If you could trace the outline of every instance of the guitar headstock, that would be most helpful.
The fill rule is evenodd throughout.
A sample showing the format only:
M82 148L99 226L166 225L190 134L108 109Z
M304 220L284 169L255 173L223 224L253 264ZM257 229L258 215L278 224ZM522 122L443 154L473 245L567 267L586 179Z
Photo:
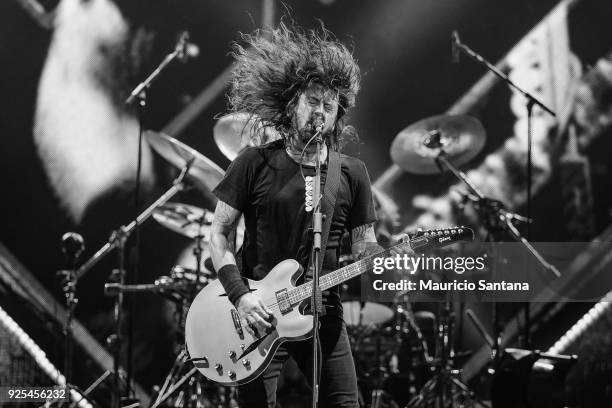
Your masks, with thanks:
M455 227L443 229L426 230L418 231L410 236L410 242L414 249L425 246L430 247L439 247L444 246L461 241L473 241L475 236L473 229L463 226Z
M469 241L474 239L474 232L471 228L463 226L458 226L444 229L422 230L417 231L416 233L412 234L411 238L416 238L421 236L437 238L435 237L453 237L457 240L467 240Z

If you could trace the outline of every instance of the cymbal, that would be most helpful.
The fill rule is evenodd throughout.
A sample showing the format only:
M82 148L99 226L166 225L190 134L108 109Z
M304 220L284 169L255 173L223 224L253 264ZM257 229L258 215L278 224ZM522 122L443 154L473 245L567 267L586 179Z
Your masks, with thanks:
M171 230L189 238L194 239L197 237L202 237L204 241L209 241L210 235L211 225L214 218L214 212L191 205L175 202L169 202L154 210L152 215L154 219L162 225ZM236 230L236 248L240 248L244 240L245 228L244 217L242 216L239 221Z
M163 205L155 210L152 215L154 219L162 225L169 229L194 240L197 237L201 237L205 240L209 240L211 224L214 217L214 213L210 211L191 205L175 202L171 202Z
M177 140L163 133L148 130L143 134L146 140L156 152L173 165L181 169L190 161L192 161L188 174L195 180L203 185L210 190L214 189L224 176L224 171L215 163L194 149Z
M460 166L468 162L478 154L484 146L486 135L484 128L478 120L472 117L463 115L438 115L423 119L405 128L396 136L391 145L390 154L393 162L405 171L415 174L435 174L440 172L435 160L443 150L448 159L456 166ZM439 144L434 142L439 134Z
M228 159L233 160L237 157L241 150L248 146L257 146L271 142L280 138L280 134L271 126L263 126L259 121L257 115L244 112L237 112L223 116L218 120L213 129L213 135L215 142L221 151Z

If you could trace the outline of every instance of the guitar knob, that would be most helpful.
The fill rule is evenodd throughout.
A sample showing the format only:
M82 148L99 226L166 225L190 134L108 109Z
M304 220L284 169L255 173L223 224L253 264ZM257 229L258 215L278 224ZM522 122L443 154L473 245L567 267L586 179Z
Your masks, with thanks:
M240 347L243 352L245 349L245 345L244 344L240 344Z
M250 365L250 361L248 359L244 358L243 360L242 358L242 364L246 367L248 367Z
M223 366L219 363L217 363L216 365L215 363L215 368L217 371L221 371L223 370Z
M228 354L230 358L230 359L234 359L236 356L236 352L232 350L230 350Z
M232 379L232 380L236 378L236 373L233 371L228 371L228 373L227 373L230 379Z

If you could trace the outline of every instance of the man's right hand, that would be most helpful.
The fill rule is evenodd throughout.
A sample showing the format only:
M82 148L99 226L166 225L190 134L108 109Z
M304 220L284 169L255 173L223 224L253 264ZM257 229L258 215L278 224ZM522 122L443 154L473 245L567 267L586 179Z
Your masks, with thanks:
M272 313L265 305L259 296L252 293L246 293L239 298L237 302L237 310L242 320L246 321L247 331L253 336L258 337L268 332L273 327L269 322L273 317Z

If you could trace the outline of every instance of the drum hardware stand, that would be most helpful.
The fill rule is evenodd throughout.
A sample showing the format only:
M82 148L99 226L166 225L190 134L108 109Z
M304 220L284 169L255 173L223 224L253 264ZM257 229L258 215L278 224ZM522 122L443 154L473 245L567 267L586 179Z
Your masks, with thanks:
M186 63L189 56L189 35L188 31L181 31L173 51L166 55L162 61L145 80L139 83L125 100L125 105L129 107L137 101L138 134L137 163L134 196L134 221L138 217L141 177L143 126L145 110L147 103L147 91L163 71L176 59ZM133 323L132 319L133 305L129 300L128 305L128 320L127 385L129 394L131 387ZM126 237L122 237L122 231L118 230L117 239L120 250L119 269L113 272L113 276L122 286L125 282L126 269L120 266L124 265L123 252ZM137 281L138 273L140 239L139 230L136 230L135 244L133 248L133 280ZM117 327L121 322L121 313L116 308L115 313ZM123 306L122 293L117 296L118 305ZM113 343L120 338L115 336L109 343ZM113 408L118 408L119 404L112 404ZM118 326L115 333L119 333Z
M67 232L62 237L62 252L66 259L66 269L59 270L56 274L59 278L66 305L66 318L63 329L64 341L64 369L65 385L69 392L75 388L81 396L86 397L86 393L82 392L79 388L72 384L73 352L73 335L72 322L74 315L74 311L78 303L78 299L76 296L76 283L75 274L76 264L85 247L83 238L80 234L73 232ZM69 402L60 401L57 406L69 405L73 402Z
M496 331L496 339L492 338L484 327L484 326L471 309L467 309L465 313L469 318L483 339L489 346L492 352L491 357L492 362L495 363L501 355L501 332Z
M170 370L166 376L162 385L156 392L156 397L149 407L154 408L160 407L172 397L179 393L177 402L186 406L191 406L191 401L195 401L196 407L206 397L199 380L196 376L198 370L194 367L185 373L186 363L190 362L187 351L183 347L178 353ZM117 283L105 284L105 294L110 295L117 295L121 293L157 293L172 289L186 289L184 285L176 285L167 287L161 286L157 283L140 285L124 285ZM180 323L179 332L184 332L184 321L183 316L186 304L189 300L185 294L177 304L180 316ZM203 235L197 235L195 238L196 246L193 251L199 266L201 261ZM203 276L203 271L198 267L196 277L197 281L192 286L191 290L184 291L195 295L202 287L200 276ZM227 388L224 406L230 407L231 402L231 396ZM182 392L186 383L190 389L190 392ZM206 218L204 214L198 221L202 224Z
M452 37L453 59L458 62L459 53L462 52L473 60L477 61L481 65L501 79L525 98L525 105L527 116L527 145L526 182L526 218L530 217L532 177L532 138L533 128L532 124L533 112L533 107L538 106L553 117L557 117L555 113L543 103L531 94L520 87L516 84L505 74L479 54L460 41L458 33L454 30ZM530 323L529 302L525 302L524 307L525 324L523 329L524 333L524 347L529 349L530 337ZM547 268L556 275L557 278L561 276L556 269ZM529 238L529 224L526 225L526 234L528 240ZM510 233L517 239L518 231ZM527 241L523 238L523 245Z
M73 338L72 323L75 308L78 303L78 299L75 292L76 286L75 273L75 269L77 261L84 249L84 241L81 235L70 231L62 236L62 251L65 255L67 259L68 269L60 270L57 274L60 278L61 283L66 305L66 319L63 331L65 336L64 353L64 374L67 383L71 383L72 378Z
M439 131L432 131L423 143L428 148L437 148L440 150L438 155L435 160L440 170L447 168L461 181L467 186L470 193L466 197L471 200L486 218L495 228L502 229L509 233L511 237L522 245L535 259L543 268L552 274L558 279L561 275L555 266L547 262L529 242L526 238L522 236L512 221L532 222L530 219L508 211L504 209L502 203L484 196L480 189L469 180L464 172L455 167L448 157L444 150L443 137Z
M150 408L156 408L162 406L167 400L173 396L189 381L189 386L194 387L196 392L191 393L191 398L195 398L199 399L204 397L204 393L202 392L201 385L197 380L195 376L198 373L197 368L193 367L186 373L179 378L176 382L171 381L180 376L182 371L184 373L185 364L190 361L187 352L183 348L176 358L170 371L167 375L162 386L158 392L157 397L154 402L150 405ZM229 399L226 399L226 403L225 405L229 407Z
M432 371L435 372L432 378L425 383L420 392L409 401L405 408L414 408L429 407L433 403L436 408L440 408L455 407L457 395L453 395L452 389L457 388L456 392L472 405L476 404L481 407L489 408L489 405L478 399L472 391L460 379L460 370L454 369L453 361L455 357L453 342L453 324L455 316L452 307L452 299L446 298L438 324L438 332L436 350L436 358L430 363ZM462 407L471 406L462 402L458 407Z
M192 362L188 354L187 350L183 347L175 359L173 365L160 388L154 401L149 408L157 408L163 405L168 399L172 397L187 384L193 391L182 395L183 398L187 397L196 401L196 406L200 407L201 402L206 396L202 388L202 382L209 382L205 379L199 380L197 368L193 367L185 373L186 364ZM231 389L228 387L224 387L224 392L223 407L229 408L232 404L232 400ZM186 407L191 406L190 403L184 400L183 403Z
M84 240L80 234L73 232L67 232L62 237L62 251L66 258L67 268L57 272L65 299L66 305L66 320L63 328L64 342L64 369L65 385L71 395L73 395L71 391L75 389L82 399L72 401L65 401L55 402L60 407L65 405L71 407L76 406L83 398L93 405L93 401L88 400L89 393L107 377L111 373L107 371L84 391L72 383L73 354L74 346L72 323L75 309L78 303L78 299L76 295L76 264L85 247ZM48 407L48 404L44 404L40 407Z
M395 330L397 331L399 336L407 334L410 330L414 331L422 351L423 357L426 363L431 363L433 360L429 352L429 347L425 338L424 337L422 332L415 319L414 313L410 304L407 300L402 302L400 299L409 292L402 292L395 297L394 304L398 314L403 315L409 327L403 325L396 324ZM403 341L399 337L398 342Z
M521 243L543 268L557 277L561 275L553 265L548 263L537 251L520 233L513 223L514 220L530 222L529 219L505 210L501 202L485 197L482 193L467 177L464 173L453 165L444 149L443 135L438 131L431 131L423 143L426 147L440 150L435 160L441 171L446 167L461 181L468 187L469 192L467 196L475 205L488 228L502 229L508 232L517 242ZM454 404L454 397L449 393L450 387L454 386L458 388L461 394L481 406L488 407L485 403L476 398L466 385L457 378L459 371L453 369L452 362L454 355L451 339L453 318L452 304L447 298L438 329L438 347L441 351L439 360L434 369L438 371L424 386L421 392L408 403L407 408L422 407L429 403L432 394L439 388L439 393L437 397L437 408L445 408ZM494 349L499 347L496 339Z
M166 376L162 385L157 393L155 400L150 406L150 408L156 408L160 406L173 396L189 381L189 386L193 391L187 394L189 398L194 399L198 401L205 397L202 389L201 384L195 376L197 373L197 368L193 367L183 375L186 363L190 362L189 356L187 351L183 346L175 359L172 367ZM192 289L191 301L202 288L201 278L204 275L201 267L201 260L203 251L202 244L204 236L199 234L194 239L195 245L193 253L196 259L196 281ZM181 303L176 306L180 309L180 332L184 332L184 315L186 299L182 299ZM225 405L229 408L231 400L230 396L226 394ZM198 221L201 227L205 220L205 214L203 214Z
M195 246L193 252L196 262L196 280L192 293L191 300L193 300L197 294L202 288L201 280L204 276L201 264L202 258L203 249L202 242L205 237L201 233L201 228L204 222L205 218L205 214L203 214L198 221L200 225L200 233L194 238ZM181 323L182 321L182 316L181 317Z
M179 192L186 188L185 179L193 161L187 161L178 177L173 181L173 185L161 196L131 222L126 226L121 226L112 233L107 243L101 247L98 251L75 272L75 284L92 268L113 249L117 249L118 268L113 270L111 277L122 285L124 284L125 276L125 243L133 231L153 214L154 210L166 203ZM119 293L116 298L114 311L115 325L115 333L108 337L107 342L111 347L114 361L113 366L113 380L114 388L112 392L112 408L119 408L121 404L120 391L120 367L119 363L120 357L120 348L121 338L120 333L122 321L123 297L122 293Z
M182 389L189 380L188 384L194 391L180 395L179 398L189 398L192 400L201 401L205 396L199 380L195 375L198 373L196 368L194 367L185 373L186 363L190 362L186 349L182 348L175 359L173 364L162 385L156 392L156 396L151 403L150 408L156 408L161 406ZM115 296L122 294L149 293L162 293L169 290L178 289L182 291L186 289L185 285L165 285L157 283L151 284L123 285L118 283L107 283L104 290L106 295ZM226 395L225 406L229 407L231 402L231 395ZM177 306L182 311L187 300L184 298ZM190 406L187 400L183 400L184 407ZM181 325L183 324L183 319L180 319ZM179 330L184 331L183 326ZM192 290L185 290L189 293Z
M375 382L376 386L371 392L370 408L380 408L384 406L385 399L392 401L392 398L389 395L384 388L384 380L388 377L387 370L383 365L383 361L381 353L381 339L377 337L376 342L377 377ZM393 402L392 402L394 408L398 406Z
M486 228L490 231L505 231L516 241L520 243L542 267L545 270L557 278L562 276L555 266L547 262L525 237L523 237L515 226L514 221L522 222L528 224L533 221L529 218L505 210L503 205L500 201L491 199L485 196L467 177L465 173L455 167L448 158L444 150L440 139L442 135L438 132L431 134L425 143L429 147L440 147L440 152L436 160L440 169L447 168L460 180L468 187L469 193L465 195L467 199L473 203L479 214ZM493 303L493 315L495 335L495 343L493 349L496 356L500 351L500 342L502 334L502 328L499 322L499 312L497 302ZM526 333L530 331L530 326L527 318L524 329ZM528 304L527 302L524 309L528 312ZM525 338L527 342L528 335L526 334Z

